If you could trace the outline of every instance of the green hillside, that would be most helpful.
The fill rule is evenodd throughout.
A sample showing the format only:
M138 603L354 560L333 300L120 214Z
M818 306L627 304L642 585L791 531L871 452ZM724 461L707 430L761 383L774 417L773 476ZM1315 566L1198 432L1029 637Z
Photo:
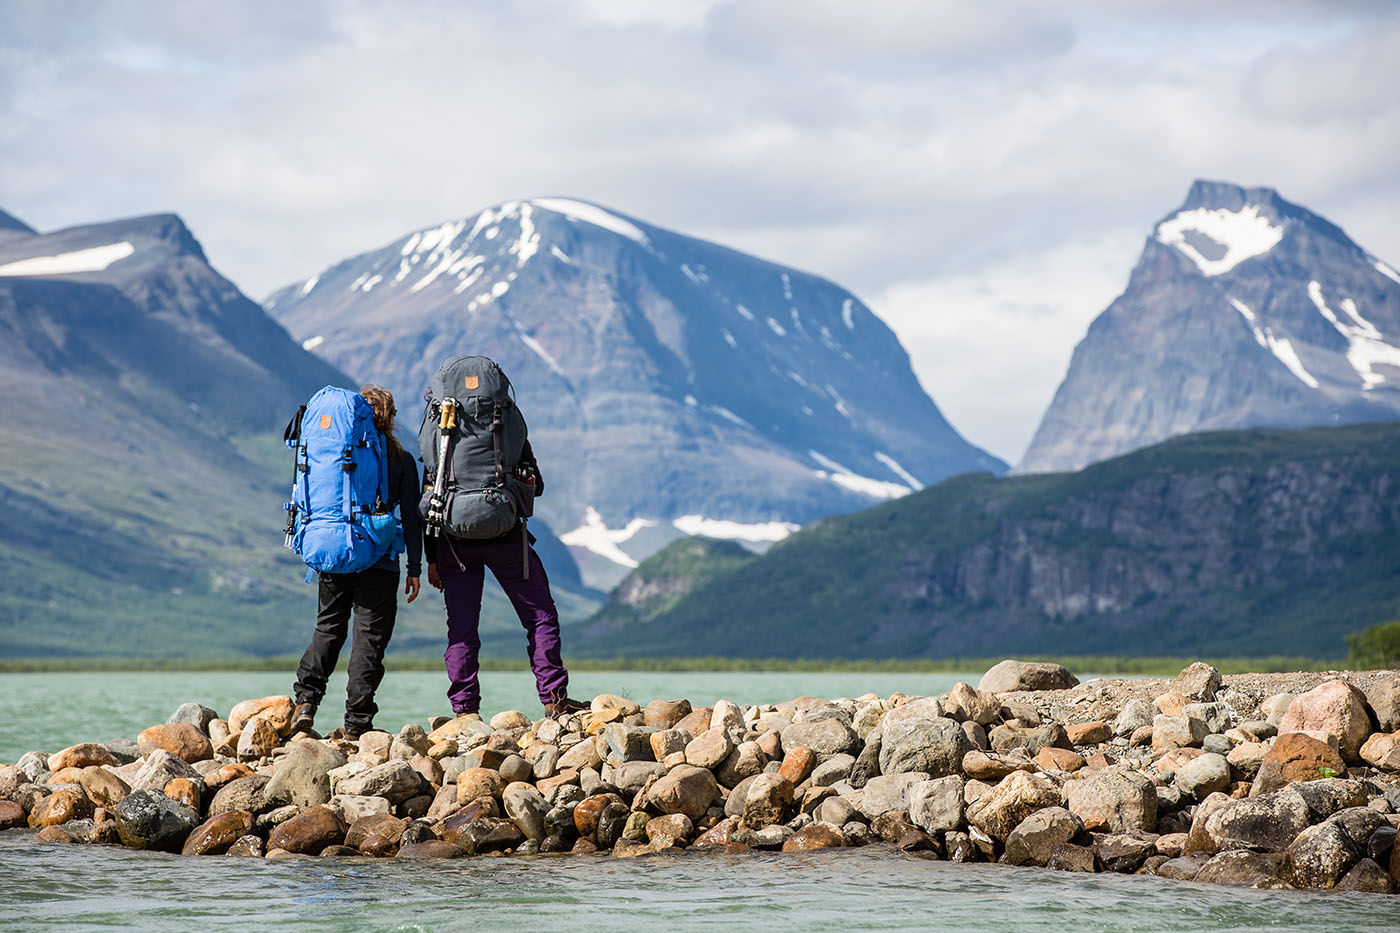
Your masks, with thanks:
M574 650L597 656L724 656L796 658L987 657L1011 654L1235 655L1294 654L1336 658L1345 652L1344 635L1397 615L1400 603L1400 423L1317 429L1216 432L1184 437L1073 473L1015 476L965 475L866 511L813 523L764 555L717 572L682 566L678 572L694 581L670 607L647 618L629 617L613 601L585 625Z

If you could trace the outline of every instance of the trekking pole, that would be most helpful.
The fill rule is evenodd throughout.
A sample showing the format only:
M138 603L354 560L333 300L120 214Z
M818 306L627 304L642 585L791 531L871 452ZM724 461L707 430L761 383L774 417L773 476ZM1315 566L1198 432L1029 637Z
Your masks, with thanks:
M437 470L427 518L429 537L437 537L445 523L445 504L446 470L448 455L448 444L451 433L456 428L456 413L457 403L455 399L448 398L441 401L439 418L440 442Z

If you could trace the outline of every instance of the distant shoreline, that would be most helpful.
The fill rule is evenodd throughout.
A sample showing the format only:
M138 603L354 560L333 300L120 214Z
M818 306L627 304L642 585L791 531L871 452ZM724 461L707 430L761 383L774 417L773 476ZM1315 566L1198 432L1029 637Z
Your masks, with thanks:
M1002 658L906 659L766 659L703 657L695 658L576 658L565 661L570 670L577 672L648 671L663 672L964 673L981 674ZM52 658L0 659L0 674L31 673L106 672L292 671L296 667L297 657L238 657L210 658ZM1195 659L1179 657L1077 656L1024 656L1022 660L1055 662L1077 673L1173 676ZM1271 656L1267 657L1207 659L1223 674L1333 671L1345 663L1344 659L1315 659L1296 657ZM441 671L443 662L435 656L389 656L385 662L390 671ZM524 659L482 658L481 666L484 671L523 671L529 669Z

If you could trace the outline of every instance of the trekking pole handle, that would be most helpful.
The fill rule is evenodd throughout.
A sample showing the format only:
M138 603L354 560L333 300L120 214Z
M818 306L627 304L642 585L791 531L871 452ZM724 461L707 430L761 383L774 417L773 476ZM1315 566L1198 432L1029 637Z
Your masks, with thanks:
M456 428L456 410L457 404L455 399L443 399L440 408L439 426L443 434Z

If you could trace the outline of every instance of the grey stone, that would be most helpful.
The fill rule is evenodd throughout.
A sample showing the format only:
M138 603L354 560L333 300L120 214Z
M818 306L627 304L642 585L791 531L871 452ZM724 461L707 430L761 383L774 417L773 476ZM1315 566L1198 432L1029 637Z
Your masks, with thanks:
M1154 747L1162 748L1171 747L1197 747L1207 733L1205 721L1201 718L1191 718L1184 715L1174 716L1156 715L1152 723Z
M822 801L813 813L816 820L842 826L861 815L854 805L848 800L840 796L832 796Z
M1232 749L1235 746L1227 736L1219 734L1208 734L1202 739L1201 746L1205 751L1223 756L1228 754Z
M1203 799L1211 793L1225 790L1229 787L1231 775L1229 764L1222 755L1208 752L1187 762L1176 772L1174 785L1184 794L1198 800Z
M388 800L382 797L338 794L330 798L330 804L341 812L347 825L352 824L357 820L370 815L385 814L391 813L392 807Z
M930 834L956 830L964 825L964 779L958 775L950 775L939 778L923 781L909 789L907 798L910 821L917 827Z
M503 807L507 815L519 828L526 838L538 841L545 838L544 818L550 808L543 795L533 787L524 783L517 782L508 786L502 796Z
M189 779L202 787L203 783L201 776L191 765L164 749L155 749L150 753L130 784L133 791L148 790L162 792L169 781L179 777Z
M167 724L188 723L207 736L210 722L219 717L216 711L195 702L187 702L179 706L167 720Z
M878 730L870 733L866 740L863 748L858 755L847 780L853 788L859 789L872 777L880 773L880 757L883 745L883 732Z
M1232 714L1228 705L1222 702L1188 704L1183 708L1181 715L1190 719L1199 719L1204 727L1204 734L1221 733L1232 725Z
M811 782L813 786L829 786L839 781L849 778L856 761L852 755L842 753L831 757L817 765L813 770L811 776Z
M433 743L428 739L425 731L420 725L412 723L404 726L391 742L388 758L395 759L410 760L421 755L426 755Z
M336 793L360 796L381 796L396 804L418 795L423 782L421 776L404 759L393 759L342 780L336 786Z
M347 758L339 749L310 739L293 740L287 754L280 759L276 773L267 786L265 793L269 803L289 803L304 809L328 802L332 796L330 784L329 771L347 764Z
M828 718L813 722L795 723L781 730L781 743L784 754L800 746L808 746L821 762L835 755L852 753L859 748L860 739L851 726L836 718Z
M1214 701L1222 681L1219 671L1208 664L1198 661L1190 665L1179 674L1172 687L1174 691L1189 699L1206 702Z
M157 791L147 790L136 790L123 799L112 812L122 844L129 848L173 852L179 852L186 839L200 821L198 810L174 800Z
M885 775L916 772L923 772L932 778L961 773L962 758L972 747L965 733L956 721L944 718L932 718L883 723L881 731L882 738L879 756L880 774Z
M745 741L738 745L715 771L716 776L722 785L729 787L737 785L742 780L766 770L766 765L780 766L780 762L767 762L757 742L753 741Z
M1085 779L1072 782L1067 788L1068 808L1079 817L1087 829L1107 831L1113 833L1137 833L1154 831L1157 820L1157 794L1151 781L1140 773L1124 767L1112 767L1101 770Z
M1113 723L1113 734L1118 737L1127 737L1139 728L1152 725L1156 711L1152 704L1142 699L1132 699L1127 702Z
M1049 861L1053 850L1057 845L1070 842L1083 828L1083 824L1073 813L1062 807L1055 806L1043 808L1032 813L1014 828L1006 840L1005 855L1008 864L1045 866Z
M208 815L212 816L232 810L244 810L256 815L268 809L269 805L264 791L270 779L262 775L253 775L233 780L218 789L208 807Z
M606 726L602 734L610 753L615 756L619 762L648 761L654 760L650 739L651 734L658 730L642 726L633 726L615 722Z
M733 751L735 746L725 730L711 727L688 742L684 749L686 764L713 770L723 763Z
M659 778L669 772L666 766L656 761L628 761L613 768L612 782L623 795L632 795L641 790L652 776Z
M1290 786L1279 790L1233 802L1214 812L1205 823L1204 830L1214 851L1246 849L1276 852L1284 850L1310 822L1311 815L1305 798Z
M885 813L892 811L908 811L910 807L910 798L912 789L921 783L929 780L930 775L923 772L902 772L870 778L855 801L857 808L868 819L872 820Z
M1078 685L1079 681L1068 669L1058 664L1016 661L1007 659L1000 662L987 671L979 681L978 689L996 693L1031 690L1052 690L1065 689Z

